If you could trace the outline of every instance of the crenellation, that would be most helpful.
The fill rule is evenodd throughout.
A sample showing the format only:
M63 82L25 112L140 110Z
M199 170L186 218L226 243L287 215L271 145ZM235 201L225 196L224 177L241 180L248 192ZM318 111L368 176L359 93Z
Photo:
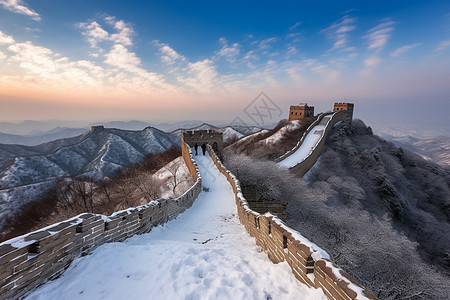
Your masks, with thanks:
M301 103L301 104L294 106L290 106L289 115L288 121L298 120L301 120L308 117L313 117L314 115L314 107L312 106L308 106L307 103Z
M313 251L311 247L296 239L297 234L276 217L268 213L262 215L250 209L246 200L240 193L240 186L239 182L220 162L213 151L209 151L210 156L217 167L227 178L235 193L237 209L239 219L251 236L254 236L256 245L260 246L272 262L277 263L286 260L290 266L294 276L300 281L311 287L317 288L321 288L326 296L330 299L351 299L349 295L355 296L356 292L348 286L345 281L340 278L327 276L320 266L322 260L325 265L325 260L321 259L313 259ZM377 299L371 293L365 290L353 279L349 280L359 289L360 288L369 299ZM336 271L341 273L346 278L352 278L347 274L343 273L338 267ZM255 219L258 219L258 226L255 226Z

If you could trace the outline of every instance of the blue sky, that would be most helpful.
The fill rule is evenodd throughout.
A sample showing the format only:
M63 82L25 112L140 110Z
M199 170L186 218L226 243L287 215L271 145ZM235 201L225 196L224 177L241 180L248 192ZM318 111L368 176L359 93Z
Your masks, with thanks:
M409 122L425 117L431 125L448 125L446 115L450 108L450 67L450 1L328 1L317 2L287 1L229 1L225 2L203 1L88 1L0 0L0 100L4 109L0 113L0 119L5 121L29 119L117 119L166 120L201 119L225 122L239 115L260 91L265 91L286 113L290 105L305 101L316 106L317 111L329 110L335 100L355 102L357 116L369 122Z

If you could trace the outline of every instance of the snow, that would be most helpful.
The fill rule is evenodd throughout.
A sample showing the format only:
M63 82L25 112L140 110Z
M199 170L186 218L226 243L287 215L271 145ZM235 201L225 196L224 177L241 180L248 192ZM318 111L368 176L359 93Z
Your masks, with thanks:
M61 277L44 285L30 294L27 299L210 299L326 299L321 290L307 287L296 280L286 262L273 264L255 243L238 220L233 192L229 183L214 165L209 156L195 155L201 174L203 187L209 188L209 192L202 192L191 208L163 226L156 227L150 233L133 237L121 243L111 243L100 246L90 255L76 259Z
M311 153L319 142L328 124L328 122L331 118L331 116L327 116L322 118L322 120L314 127L312 129L306 136L303 141L301 145L294 153L278 163L280 165L289 168L293 167L305 160Z
M362 288L358 286L353 283L348 279L343 276L342 275L339 268L337 268L329 261L325 261L326 266L332 269L333 274L338 278L343 281L347 283L349 288L353 290L357 295L355 299L369 299L369 298L365 296Z
M277 143L283 136L286 132L295 130L299 128L300 126L300 120L295 120L287 123L287 125L286 125L281 128L275 133L264 140L265 143L267 144L271 143L272 144Z
M316 261L323 258L327 259L331 259L328 253L314 243L309 240L298 232L287 226L277 217L269 213L266 213L265 216L269 216L272 217L272 220L279 225L284 229L290 233L291 233L293 238L310 248L311 252L312 252L311 257L312 257L314 261Z

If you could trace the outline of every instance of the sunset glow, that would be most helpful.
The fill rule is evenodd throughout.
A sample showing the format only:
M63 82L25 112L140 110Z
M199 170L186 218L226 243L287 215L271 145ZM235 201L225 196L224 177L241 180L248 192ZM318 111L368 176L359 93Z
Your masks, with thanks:
M204 1L193 3L177 1L158 2L91 1L87 3L77 1L19 0L0 0L0 121L61 119L78 120L132 119L168 121L191 119L214 120L221 122L231 121L263 90L286 112L289 106L301 102L311 103L320 111L332 109L332 102L346 100L356 103L355 116L373 122L392 122L397 119L407 123L420 116L438 120L444 118L450 109L450 4L445 1L385 1L369 4L347 1L313 4L294 4L288 1L231 2L215 3ZM426 110L418 109L418 105L426 105ZM386 105L392 108L386 114Z

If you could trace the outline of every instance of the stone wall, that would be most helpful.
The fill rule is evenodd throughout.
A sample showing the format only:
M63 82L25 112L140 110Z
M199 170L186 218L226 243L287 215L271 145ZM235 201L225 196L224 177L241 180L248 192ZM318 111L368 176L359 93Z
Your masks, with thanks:
M269 213L263 215L252 210L243 195L239 182L235 176L225 168L213 151L208 151L218 169L228 180L234 192L238 215L241 223L243 224L250 235L255 238L256 242L264 251L272 262L277 263L284 261L288 263L292 270L293 275L300 281L310 287L321 288L326 296L330 299L375 299L377 298L356 282L353 278L331 262L323 252L296 231L288 227L285 223L275 216Z
M182 195L175 199L161 199L153 201L145 205L117 212L109 216L85 213L57 224L54 224L42 229L4 242L0 244L0 299L16 299L20 298L33 289L47 281L57 277L68 267L74 258L87 254L100 245L110 242L120 242L134 235L149 232L154 227L164 223L181 213L191 206L201 191L201 177L197 166L187 145L182 142L183 157L189 170L195 181L194 185Z
M202 152L201 151L201 146L203 142L204 142L212 146L216 152L220 157L223 153L223 133L217 130L188 130L181 133L181 138L185 143L191 147L194 147L197 142L198 147L198 151Z
M337 123L343 120L347 117L347 111L338 111L333 113L332 114L330 120L327 122L325 130L324 130L318 143L314 149L306 159L300 163L290 169L292 172L301 177L308 172L311 168L316 162L322 153L326 138L329 132L333 127Z

